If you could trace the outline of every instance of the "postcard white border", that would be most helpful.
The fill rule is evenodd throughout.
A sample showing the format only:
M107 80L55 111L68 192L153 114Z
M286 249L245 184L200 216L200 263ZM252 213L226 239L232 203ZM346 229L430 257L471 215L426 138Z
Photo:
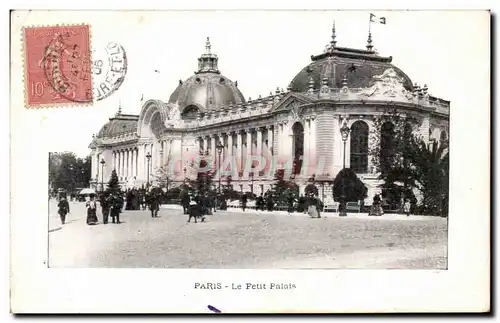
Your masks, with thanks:
M369 270L309 270L305 271L243 270L188 270L126 269L47 269L44 264L46 252L47 228L46 169L40 162L48 155L40 143L50 139L23 123L23 115L29 112L20 107L23 97L21 75L11 73L11 198L12 310L16 312L94 312L163 313L167 312L208 313L207 305L212 305L226 312L363 312L468 311L486 310L489 305L489 158L490 154L489 135L489 73L482 78L470 77L468 69L464 68L464 79L473 89L470 109L453 109L451 123L452 156L451 169L451 190L449 246L449 271ZM279 277L279 281L293 281L299 288L286 292L259 292L203 291L193 289L193 283L200 280L215 281L226 283L252 281L273 281ZM470 50L471 60L466 65L489 72L489 48L467 48L465 41L463 50ZM18 57L20 52L16 31L12 30L11 58Z

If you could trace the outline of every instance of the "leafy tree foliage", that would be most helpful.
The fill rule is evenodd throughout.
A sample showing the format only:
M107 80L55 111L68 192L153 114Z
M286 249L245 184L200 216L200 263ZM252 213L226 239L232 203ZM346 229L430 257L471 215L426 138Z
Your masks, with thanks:
M313 195L314 196L318 196L318 188L313 183L309 183L305 188L305 195L309 196Z
M335 201L342 201L342 197L344 197L346 202L356 202L363 199L367 197L367 188L357 176L353 170L349 168L343 168L337 175L334 180L333 185L333 196Z
M49 181L51 184L53 190L56 191L60 188L70 191L76 190L78 188L83 188L88 187L91 177L91 161L90 156L81 159L71 152L63 152L61 153L49 153Z
M398 201L392 202L395 206L402 198L409 199L412 203L414 208L417 207L413 192L414 188L421 192L423 198L421 205L418 206L418 212L424 214L446 216L448 211L449 183L449 155L447 142L428 144L420 138L412 136L405 147L401 161L380 178L385 181L383 188L383 194Z
M275 184L274 184L270 194L272 194L273 201L278 205L287 205L288 201L293 198L294 199L298 199L299 193L299 189L295 182L285 179L285 169L278 169L275 173L274 180L275 178Z
M208 163L205 159L201 159L199 163L198 167L194 167L197 174L195 179L187 179L187 184L198 194L206 196L214 196L213 183L214 174L212 169L208 169Z
M241 193L237 191L235 191L233 186L232 183L232 176L228 175L225 179L225 183L222 187L222 195L223 195L225 199L234 200L240 199L241 195Z

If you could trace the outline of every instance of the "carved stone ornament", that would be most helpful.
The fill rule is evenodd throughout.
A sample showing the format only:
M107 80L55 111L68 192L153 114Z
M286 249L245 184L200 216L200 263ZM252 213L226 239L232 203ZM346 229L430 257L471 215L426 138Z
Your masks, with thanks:
M299 119L300 108L300 104L296 101L294 101L288 105L288 110L290 111L290 115L291 119L295 120Z
M403 85L403 79L398 76L396 72L393 68L389 68L384 71L381 75L377 75L373 77L374 84L371 87L364 90L360 93L360 96L367 97L382 97L399 98L409 100L413 99L413 94L405 89Z

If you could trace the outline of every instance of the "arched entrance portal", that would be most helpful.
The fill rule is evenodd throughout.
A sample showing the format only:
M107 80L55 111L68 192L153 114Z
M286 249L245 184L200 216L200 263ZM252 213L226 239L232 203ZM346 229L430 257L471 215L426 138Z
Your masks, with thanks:
M294 166L293 170L293 174L300 174L301 170L303 160L302 160L304 153L304 126L299 122L295 122L292 127L293 137L293 145L292 149L293 155L293 162Z

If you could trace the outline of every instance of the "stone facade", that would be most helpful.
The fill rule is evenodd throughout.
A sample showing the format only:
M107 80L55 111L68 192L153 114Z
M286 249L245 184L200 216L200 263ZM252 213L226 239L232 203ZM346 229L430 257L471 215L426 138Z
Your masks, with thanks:
M426 140L441 140L449 135L449 102L430 95L426 87L413 86L408 76L390 63L393 58L381 57L372 51L337 47L335 41L324 53L311 57L313 62L294 78L287 91L278 89L266 97L245 101L235 83L221 75L217 67L218 57L211 52L210 44L207 39L206 52L199 59L197 73L185 81L180 81L168 103L158 100L144 101L139 115L125 115L120 112L108 122L90 144L92 152L92 177L95 184L108 181L112 170L116 170L124 187L139 187L149 182L155 184L160 176L169 177L171 185L179 185L188 177L196 176L193 166L200 155L206 155L212 165L219 165L219 150L224 169L229 165L230 171L216 173L215 180L231 175L234 188L259 194L272 187L274 170L281 168L298 183L302 192L310 176L314 175L321 195L332 192L328 184L343 167L345 152L345 167L351 167L351 160L361 162L363 169L359 175L369 189L368 203L378 190L378 170L373 166L370 158L357 151L351 151L352 145L372 145L370 136L364 141L351 135L344 145L340 131L343 124L373 131L374 121L386 114L389 109L411 118L416 122L415 131ZM294 174L293 161L299 157L303 160L300 173Z

